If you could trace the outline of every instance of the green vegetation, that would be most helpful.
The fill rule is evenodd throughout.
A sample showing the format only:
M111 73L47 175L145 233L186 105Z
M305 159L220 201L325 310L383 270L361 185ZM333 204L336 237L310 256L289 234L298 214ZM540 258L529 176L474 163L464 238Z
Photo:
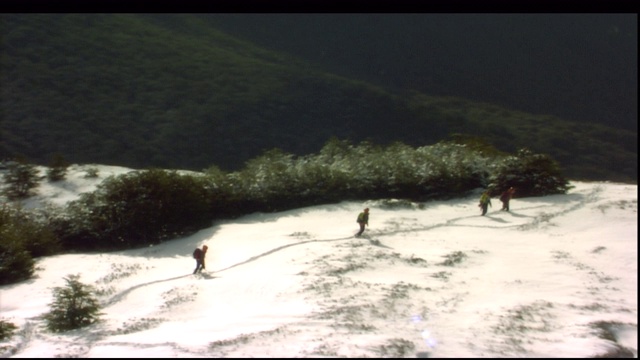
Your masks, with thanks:
M46 322L47 328L54 332L61 332L76 329L90 325L98 321L100 314L100 307L98 302L93 295L95 291L91 285L82 284L79 280L79 275L70 275L64 278L66 285L65 287L55 287L53 290L54 301L50 304L50 311L43 316Z
M59 181L65 179L67 170L70 165L60 154L53 155L53 157L48 167L46 174L47 178L51 182Z
M492 181L490 195L495 196L499 195L506 189L512 186L521 190L518 196L523 197L534 196L541 193L548 194L554 193L563 182L563 176L557 163L549 157L542 154L535 154L527 149L522 149L517 152L517 155L504 158L502 162L500 162L498 170Z
M0 340L3 340L11 338L15 332L17 328L17 326L16 325L10 322L0 319Z
M388 340L386 344L376 346L376 351L381 357L402 358L406 357L415 352L415 345L412 341L404 339L398 338L394 338Z
M501 152L513 152L523 148L553 156L567 176L574 179L637 182L637 133L598 125L570 122L551 116L522 113L493 105L452 98L434 97L419 93L399 93L325 73L316 67L289 56L265 50L217 31L212 22L191 14L1 14L2 39L0 45L0 107L0 160L23 155L42 165L58 153L70 162L110 164L139 168L189 169L198 171L212 167L235 171L273 147L298 156L317 153L331 137L388 145L398 141L413 147L434 144L454 134L458 137L478 136ZM394 191L401 191L405 185L396 182Z
M0 285L5 285L28 279L34 274L35 266L33 258L54 254L60 251L59 243L44 219L33 212L24 211L5 204L0 209Z
M0 278L4 284L28 279L34 272L33 258L61 252L117 250L144 247L191 233L209 226L216 220L235 217L255 212L272 212L347 200L400 199L400 203L459 197L479 188L486 188L496 194L511 186L518 186L518 196L538 196L566 193L570 186L557 165L549 156L522 149L514 155L500 152L487 145L479 146L477 141L470 141L471 146L451 141L415 148L402 143L378 145L365 141L355 145L348 141L331 138L317 154L296 156L275 148L246 163L244 169L228 173L214 166L201 173L158 169L139 170L104 179L93 192L87 193L61 207L50 206L36 211L23 211L6 204L0 211Z
M448 120L450 137L469 139L492 145L501 151L514 152L525 147L534 152L549 154L561 165L562 170L568 177L578 180L606 180L628 182L637 182L637 133L596 124L571 122L552 116L530 114L511 110L490 104L473 102L457 98L432 97L421 94L415 94L411 101L421 111L432 115L439 114L436 118L457 119L457 122Z
M40 178L35 165L27 162L23 159L11 162L7 167L7 171L3 175L4 188L1 189L0 193L9 199L14 200L26 198L30 196L35 188L39 185Z
M184 233L209 226L215 216L213 212L219 199L213 186L203 175L180 175L173 171L151 169L109 178L104 181L95 192L82 194L80 199L69 204L64 214L51 220L53 229L63 241L64 248L88 250L122 249L158 243L168 238L172 238Z
M468 256L463 252L460 251L456 251L451 253L444 256L446 259L441 264L441 265L448 266L454 266L457 264L461 263Z

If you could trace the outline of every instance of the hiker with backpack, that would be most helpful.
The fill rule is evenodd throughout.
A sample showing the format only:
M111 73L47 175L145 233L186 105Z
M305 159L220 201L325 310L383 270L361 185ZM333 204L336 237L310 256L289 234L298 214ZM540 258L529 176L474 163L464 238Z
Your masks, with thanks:
M365 230L365 226L368 226L369 212L369 208L365 208L364 211L359 214L357 218L357 223L359 224L360 228L359 232L354 236L359 237L360 237L364 231Z
M515 189L511 186L510 188L504 191L499 198L503 205L501 211L509 211L509 203L512 198L514 193L515 193Z
M205 267L205 257L208 247L209 246L205 245L201 248L203 249L197 248L193 251L193 256L196 261L196 267L193 273L194 274L201 272Z
M481 196L478 207L479 206L482 210L482 214L480 215L484 216L487 212L488 207L491 206L491 202L490 198L489 193L488 191L485 191Z

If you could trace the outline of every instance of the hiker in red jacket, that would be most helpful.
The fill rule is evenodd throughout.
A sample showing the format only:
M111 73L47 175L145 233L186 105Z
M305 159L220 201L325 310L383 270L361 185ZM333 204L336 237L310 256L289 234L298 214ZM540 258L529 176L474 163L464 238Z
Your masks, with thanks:
M515 193L515 189L511 186L510 188L504 191L499 198L503 205L501 210L505 211L509 211L509 202L512 198L514 193Z
M208 247L209 246L205 245L201 248L203 249L196 248L194 251L193 256L196 261L196 267L193 273L194 274L195 274L202 271L205 267L205 257Z

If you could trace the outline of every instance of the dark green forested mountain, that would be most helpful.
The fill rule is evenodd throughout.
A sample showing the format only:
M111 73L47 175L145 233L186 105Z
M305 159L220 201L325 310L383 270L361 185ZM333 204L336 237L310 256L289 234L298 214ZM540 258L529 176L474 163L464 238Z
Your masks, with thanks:
M35 162L45 164L56 154L61 154L70 162L114 164L138 168L156 167L200 170L212 165L231 170L237 169L266 150L276 148L295 154L315 153L332 137L354 141L370 140L381 144L398 141L411 145L429 145L456 133L482 137L502 151L511 151L524 147L550 155L559 161L568 176L581 179L637 181L637 133L598 125L586 125L549 116L518 112L492 105L455 98L438 98L415 92L400 93L359 81L333 75L294 57L266 50L227 35L195 15L89 14L1 14L1 70L0 159L22 155Z
M527 112L551 114L569 120L601 124L637 131L637 67L637 13L441 13L311 13L199 14L227 33L253 42L268 49L290 53L316 63L332 73L381 85L387 88L412 89L431 95L463 97L472 100L497 104Z

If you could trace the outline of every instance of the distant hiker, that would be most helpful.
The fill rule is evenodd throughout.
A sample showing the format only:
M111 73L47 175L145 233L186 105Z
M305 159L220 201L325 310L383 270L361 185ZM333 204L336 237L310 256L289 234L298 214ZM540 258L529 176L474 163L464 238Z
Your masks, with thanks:
M196 267L193 273L194 274L195 274L202 271L205 267L205 256L208 248L206 244L201 248L203 249L197 248L193 251L193 256L196 261Z
M356 238L357 237L361 236L365 229L365 225L368 226L369 212L369 208L365 208L364 211L359 214L357 218L357 223L359 224L360 228L359 232L356 234Z
M489 193L488 191L485 191L481 196L478 207L479 206L482 210L482 216L484 216L487 212L488 206L492 206L490 198Z
M508 211L509 211L509 203L512 198L514 193L515 193L515 189L511 186L510 188L504 191L499 198L503 205L501 210Z

